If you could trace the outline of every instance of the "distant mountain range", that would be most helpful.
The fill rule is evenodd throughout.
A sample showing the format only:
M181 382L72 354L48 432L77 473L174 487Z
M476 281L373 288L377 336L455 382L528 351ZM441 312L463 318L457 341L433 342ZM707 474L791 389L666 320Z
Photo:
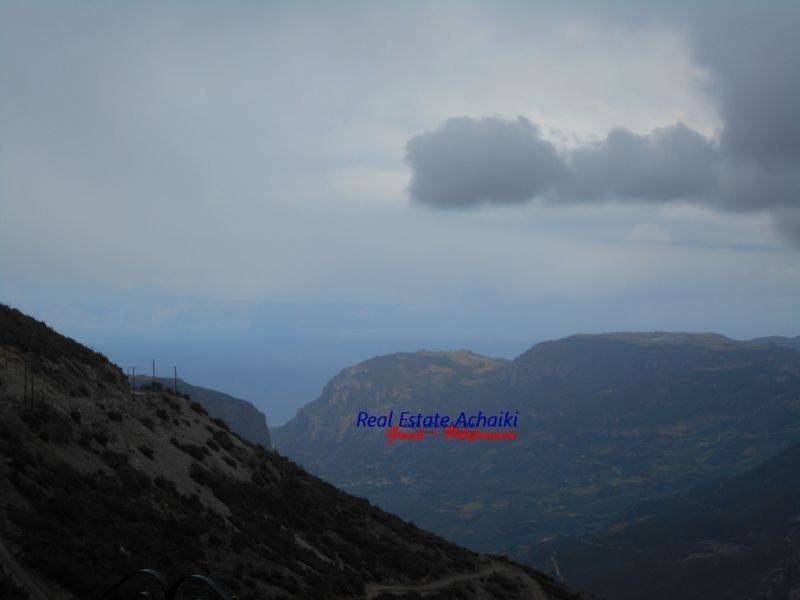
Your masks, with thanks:
M204 572L242 600L270 598L418 598L423 591L431 598L576 600L579 596L541 573L497 557L483 556L459 547L341 491L311 475L283 457L230 432L224 421L210 417L201 404L161 389L133 394L122 371L102 356L13 309L0 305L0 595L3 599L54 598L94 598L132 571L146 567L160 569L172 582L181 574Z
M800 444L794 444L776 456L741 474L697 485L683 493L639 504L628 510L603 534L587 538L575 537L542 544L538 550L544 563L558 564L560 573L570 580L611 598L667 600L674 598L703 600L709 598L796 598L800 593Z
M793 348L794 349L800 351L800 336L791 337L781 336L770 336L766 337L762 337L751 340L756 343L767 344L771 344Z
M580 335L538 344L512 361L482 357L466 351L403 353L379 357L344 370L327 384L319 398L302 409L293 420L271 432L279 449L321 477L458 542L485 551L503 551L520 560L535 562L541 558L541 547L554 539L603 532L617 521L619 514L638 502L685 491L693 485L742 472L800 440L800 353L776 343L735 341L720 335L653 332ZM519 438L512 442L462 442L432 437L416 442L395 442L388 446L381 430L354 428L357 412L385 413L393 409L442 413L519 411Z
M200 403L212 417L220 418L226 422L233 432L254 443L259 443L268 448L273 447L265 415L249 402L219 391L189 384L181 379L177 379L177 391L181 394L188 394L192 400ZM176 383L175 379L159 377L154 378L144 375L136 375L135 384L137 388L150 385L155 381L165 389L172 390Z

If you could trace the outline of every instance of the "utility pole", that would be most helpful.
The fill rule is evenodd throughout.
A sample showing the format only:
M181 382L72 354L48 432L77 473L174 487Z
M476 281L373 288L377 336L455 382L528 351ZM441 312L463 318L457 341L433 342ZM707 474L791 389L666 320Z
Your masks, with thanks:
M152 363L152 382L154 385L155 381L155 362L153 358Z
M175 365L174 370L174 392L177 396L177 369Z
M135 393L135 373L136 367L134 366L131 367L132 375L132 379L131 377L132 385L132 393L136 394Z

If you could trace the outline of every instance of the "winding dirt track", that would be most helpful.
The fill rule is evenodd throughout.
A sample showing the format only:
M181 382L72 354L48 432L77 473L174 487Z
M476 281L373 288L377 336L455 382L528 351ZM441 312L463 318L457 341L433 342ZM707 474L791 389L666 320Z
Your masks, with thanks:
M526 588L531 600L548 600L546 596L536 581L528 574L505 563L497 562L492 562L478 571L471 573L453 575L431 582L415 585L391 584L386 585L374 583L366 584L365 589L365 596L367 600L373 600L383 593L426 592L435 591L447 587L453 583L478 579L496 573L500 573L509 576L516 576ZM14 578L30 595L32 600L51 600L31 578L8 549L0 537L0 563L4 565Z
M530 598L534 600L548 600L546 596L536 581L528 574L505 563L499 562L492 562L481 570L471 573L452 575L432 582L416 585L370 583L365 585L365 596L367 600L374 600L382 593L427 592L439 590L457 582L468 581L487 576L493 573L518 576L526 587Z

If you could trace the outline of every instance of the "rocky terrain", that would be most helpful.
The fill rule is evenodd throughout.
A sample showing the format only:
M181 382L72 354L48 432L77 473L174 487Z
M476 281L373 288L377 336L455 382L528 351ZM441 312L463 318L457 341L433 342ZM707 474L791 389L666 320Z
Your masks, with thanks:
M210 389L190 384L179 378L176 383L172 378L157 377L154 379L145 375L136 375L134 385L138 388L149 388L154 382L164 390L174 390L177 383L177 393L188 395L192 400L201 404L211 416L222 419L234 433L254 443L259 443L268 449L272 447L272 443L265 415L255 407L252 403L217 390Z
M145 567L157 568L172 579L185 572L204 572L240 599L404 597L463 598L573 598L577 596L547 576L499 558L476 554L420 529L309 474L289 460L231 432L223 420L210 417L201 404L167 392L131 392L122 371L104 358L15 310L0 305L0 590L3 598L92 599L131 571Z

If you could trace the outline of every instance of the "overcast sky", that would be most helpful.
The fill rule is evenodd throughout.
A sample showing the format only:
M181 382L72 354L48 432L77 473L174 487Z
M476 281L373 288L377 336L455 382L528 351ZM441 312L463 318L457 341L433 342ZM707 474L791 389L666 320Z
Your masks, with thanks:
M575 330L658 329L715 330L739 336L800 333L800 5L795 3L714 4L664 10L659 3L473 2L15 3L0 2L0 293L4 300L43 314L79 315L64 325L78 331L101 299L130 294L220 302L356 303L463 316L449 336L456 339L472 316L481 320L472 337L567 335Z

